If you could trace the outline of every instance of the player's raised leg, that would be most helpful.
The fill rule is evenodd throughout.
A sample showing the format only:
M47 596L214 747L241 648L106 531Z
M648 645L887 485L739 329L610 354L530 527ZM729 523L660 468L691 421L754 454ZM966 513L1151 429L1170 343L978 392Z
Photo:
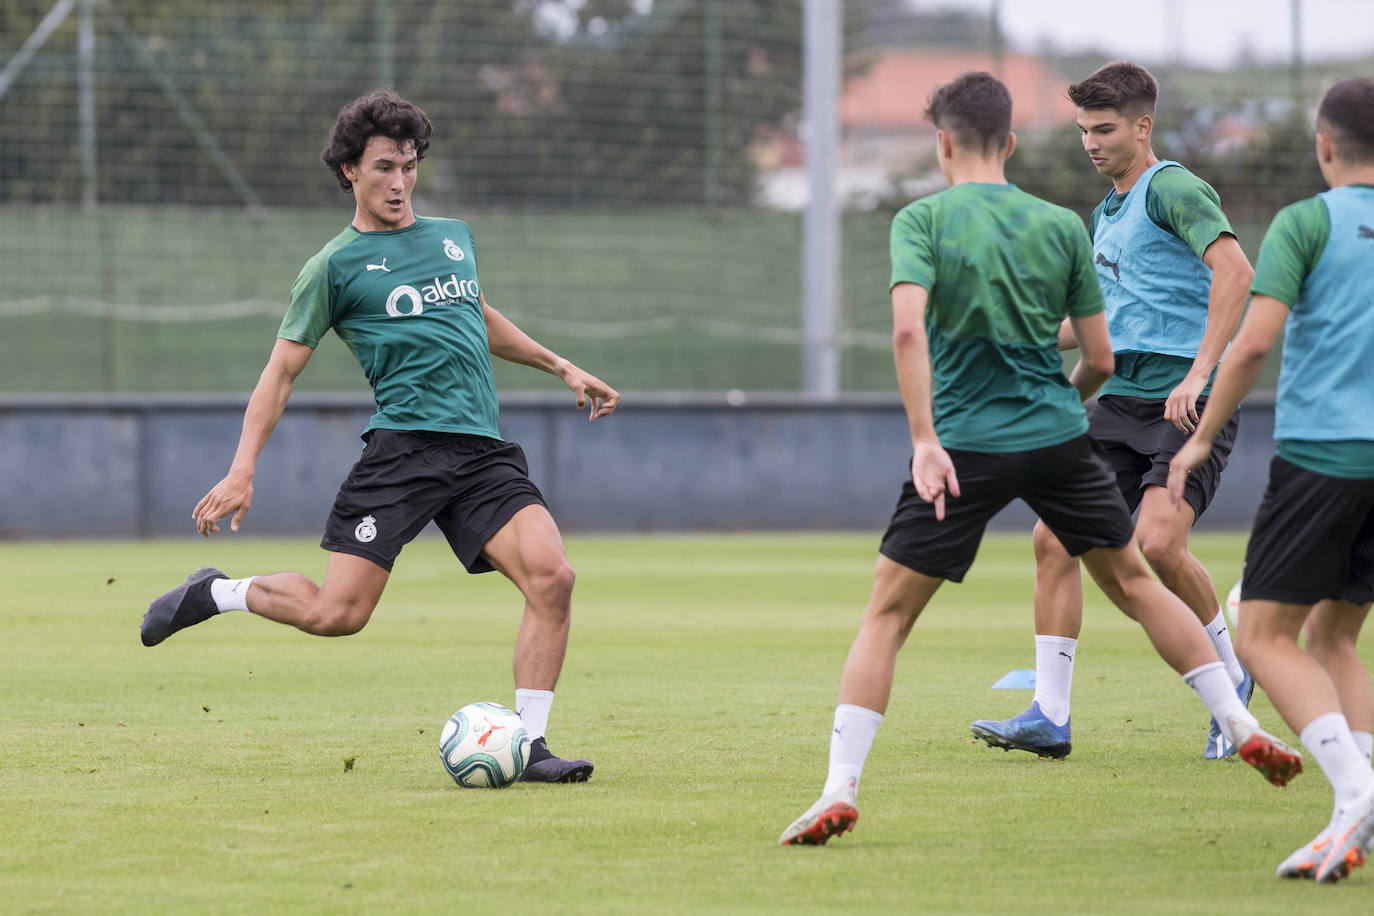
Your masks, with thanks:
M389 571L368 559L341 553L331 553L324 583L318 586L301 574L292 572L233 579L213 567L196 570L179 586L152 601L141 626L141 638L145 646L157 645L175 632L230 610L247 610L266 618L291 625L312 635L337 636L356 634L369 621L389 577Z
M590 778L594 765L585 760L562 760L548 750L545 732L555 689L565 657L571 622L571 598L576 575L566 556L561 536L551 515L543 505L531 504L521 509L484 545L483 556L514 583L525 598L524 612L517 638L513 661L517 710L532 738L529 763L519 779L534 782L583 782Z
M1125 548L1096 548L1083 554L1082 561L1109 599L1124 612L1142 625L1159 655L1182 676L1185 683L1196 692L1221 727L1225 739L1237 745L1241 757L1275 785L1283 786L1302 771L1301 755L1262 728L1236 694L1233 686L1209 639L1195 623L1188 606L1150 575L1133 544Z
M823 845L830 837L852 830L858 819L857 790L863 767L889 700L897 656L923 608L944 580L920 574L882 555L877 562L873 589L858 633L847 656L831 732L828 773L820 798L781 833L780 845Z

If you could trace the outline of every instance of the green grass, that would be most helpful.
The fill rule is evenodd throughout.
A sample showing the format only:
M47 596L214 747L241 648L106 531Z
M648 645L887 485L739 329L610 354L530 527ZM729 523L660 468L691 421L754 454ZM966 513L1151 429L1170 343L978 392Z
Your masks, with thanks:
M324 557L310 539L0 544L0 911L28 912L801 912L1330 913L1368 913L1374 876L1367 868L1336 889L1273 879L1273 866L1326 822L1331 793L1315 767L1281 791L1241 764L1202 761L1206 711L1151 651L1142 633L1091 590L1076 678L1073 755L1059 763L991 750L970 739L968 721L1020 711L1030 694L988 689L1008 669L1032 666L1029 538L989 537L967 583L939 592L901 657L892 704L866 768L858 829L823 848L777 848L777 835L819 792L840 667L869 589L876 536L571 537L568 551L579 571L573 639L549 729L555 751L593 758L597 772L589 784L463 791L447 778L436 754L439 728L453 709L479 698L511 703L510 652L518 619L519 595L499 576L467 577L435 537L407 547L372 623L357 637L316 639L244 614L231 614L145 650L134 632L148 599L208 561L239 575L293 567L318 577ZM1243 538L1199 535L1194 546L1224 592L1238 574ZM1261 693L1254 708L1277 733L1291 737Z

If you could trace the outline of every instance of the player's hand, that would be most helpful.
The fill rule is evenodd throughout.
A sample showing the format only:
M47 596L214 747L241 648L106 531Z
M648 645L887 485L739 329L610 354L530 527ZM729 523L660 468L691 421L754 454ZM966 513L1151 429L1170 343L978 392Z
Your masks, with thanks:
M584 371L569 362L562 374L565 383L575 395L577 407L589 409L589 421L594 421L601 417L610 415L617 407L621 394L598 378Z
M1195 379L1189 376L1172 391L1166 401L1164 417L1183 433L1191 433L1195 430L1199 417L1197 401L1208 379Z
M1167 484L1167 488L1172 505L1177 509L1181 507L1183 502L1183 495L1188 474L1205 463L1211 452L1211 441L1204 441L1195 435L1189 438L1175 455L1170 463Z
M193 519L200 534L207 537L213 532L219 532L218 521L232 513L230 531L237 531L243 518L251 505L253 489L251 476L231 471L199 501L193 511Z
M945 514L945 496L958 497L961 493L952 461L947 452L939 445L938 441L920 440L915 443L911 467L912 481L918 495L926 502L933 503L937 520L942 521Z

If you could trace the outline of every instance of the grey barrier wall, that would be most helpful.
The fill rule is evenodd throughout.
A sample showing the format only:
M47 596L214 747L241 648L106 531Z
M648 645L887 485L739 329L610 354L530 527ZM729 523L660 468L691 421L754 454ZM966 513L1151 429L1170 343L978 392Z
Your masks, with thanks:
M568 396L511 395L502 399L502 434L524 446L534 478L565 531L870 530L880 534L896 499L910 453L903 409L895 394L817 400L797 395L738 396L628 396L615 415L590 425ZM238 439L246 396L0 396L0 538L169 536L194 534L189 514L197 501L226 472ZM253 505L242 531L252 534L319 534L340 483L363 447L359 435L374 410L371 401L353 396L301 395L294 398L258 462ZM1247 528L1262 494L1272 447L1273 400L1246 403L1237 444L1214 504L1198 525L1201 530ZM1029 528L1034 516L1017 502L994 520L997 529Z

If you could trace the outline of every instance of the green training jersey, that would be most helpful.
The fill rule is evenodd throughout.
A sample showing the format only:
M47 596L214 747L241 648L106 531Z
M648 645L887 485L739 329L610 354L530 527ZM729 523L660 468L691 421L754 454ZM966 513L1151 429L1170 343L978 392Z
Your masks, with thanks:
M1011 185L963 183L913 202L895 216L891 231L892 286L911 282L929 291L925 320L932 367L935 428L943 447L984 452L1017 452L1054 445L1085 433L1088 425L1077 391L1069 384L1057 346L1058 330L1065 317L1083 317L1104 311L1105 305L1092 263L1091 246L1080 219L1067 209L1047 203Z
M1264 237L1251 286L1251 293L1273 298L1293 308L1299 304L1305 280L1315 271L1325 252L1331 235L1331 219L1327 205L1319 195L1285 206L1276 215ZM1306 469L1332 477L1366 479L1374 475L1374 442L1364 439L1316 439L1281 438L1276 444L1276 453L1288 461ZM1373 250L1374 242L1368 243Z
M1324 252L1330 233L1330 220L1326 206L1320 197L1314 196L1284 207L1276 215L1265 234L1251 284L1251 293L1271 297L1291 307L1298 302L1303 281L1315 268Z
M1220 205L1219 195L1208 183L1184 168L1163 168L1153 176L1146 190L1146 214L1155 225L1179 238L1201 259L1207 248L1223 234L1235 234ZM1115 394L1146 398L1166 398L1183 380L1192 366L1193 359L1156 353L1129 352L1117 354L1115 374L1102 388L1103 395ZM1094 209L1090 219L1090 231L1094 236L1103 215L1111 216L1118 212L1127 197L1114 191ZM1210 380L1203 393L1210 392Z
M357 358L373 390L378 408L367 427L461 433L499 438L497 402L477 272L475 242L467 223L461 221L418 217L412 225L392 231L361 232L349 225L306 264L293 286L291 301L277 337L315 347L331 327Z

